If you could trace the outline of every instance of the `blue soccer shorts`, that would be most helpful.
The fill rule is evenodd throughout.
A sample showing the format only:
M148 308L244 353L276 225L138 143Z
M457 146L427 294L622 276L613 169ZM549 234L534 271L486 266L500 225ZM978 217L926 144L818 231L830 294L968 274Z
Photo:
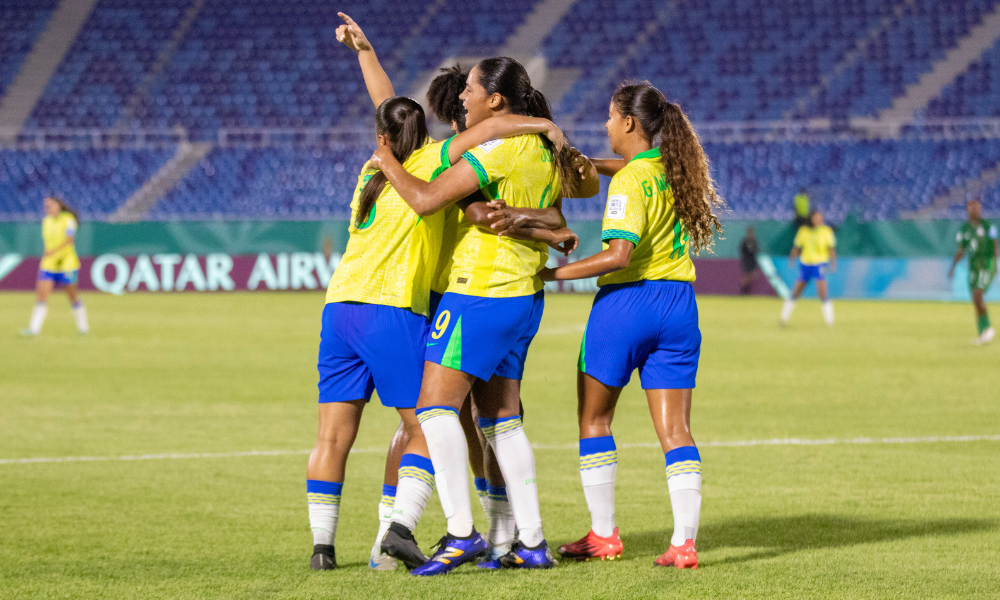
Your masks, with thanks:
M667 281L639 281L602 286L595 299L581 346L579 370L612 387L624 387L629 381L633 370L639 369L642 389L694 389L700 353L701 335L698 324L698 312L693 287L689 282Z
M814 279L817 281L826 281L826 273L827 263L825 263L814 265L807 265L800 262L799 267L799 275L798 280L807 283Z
M373 390L377 389L382 405L397 408L416 408L423 372L424 352L427 330L427 319L407 309L373 304L334 302L326 304L323 312L321 337L318 362L320 403L348 401L362 399L370 401Z
M544 307L544 295L541 291L533 295L509 298L490 298L450 293L445 293L432 320L428 337L425 360L469 374L487 382L494 375L519 381L522 377L528 348L538 329Z
M48 280L53 282L58 285L75 285L78 281L78 272L77 270L66 272L55 272L39 270L38 281L44 281Z

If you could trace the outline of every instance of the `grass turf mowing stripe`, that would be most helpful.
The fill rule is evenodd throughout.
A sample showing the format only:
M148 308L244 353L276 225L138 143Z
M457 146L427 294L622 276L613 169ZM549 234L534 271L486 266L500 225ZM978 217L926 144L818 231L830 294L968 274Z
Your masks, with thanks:
M865 437L816 439L782 438L762 440L712 441L699 444L700 447L735 447L789 445L813 446L826 445L905 444L952 442L1000 441L1000 435L971 435L967 436L941 436L878 438ZM0 465L18 464L74 462L134 461L149 460L211 458L301 455L309 454L312 450L277 450L273 451L252 451L225 453L173 453L119 456L79 456L0 459ZM578 450L578 444L551 445L533 445L534 450ZM660 444L648 443L619 444L617 448L658 448ZM384 452L385 448L356 448L350 453L369 453Z

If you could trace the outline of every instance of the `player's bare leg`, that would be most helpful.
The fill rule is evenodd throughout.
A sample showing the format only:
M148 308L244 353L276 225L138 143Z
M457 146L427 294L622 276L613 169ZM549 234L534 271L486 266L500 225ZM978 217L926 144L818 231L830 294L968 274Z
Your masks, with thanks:
M692 395L692 389L659 389L646 391L648 406L661 447L666 457L668 486L674 519L674 530L669 549L654 562L658 565L682 568L697 568L697 556L695 544L700 517L701 497L701 460L690 430L690 415Z
M28 328L21 331L22 335L29 336L35 336L39 335L47 315L47 301L53 290L54 286L54 282L50 280L43 280L39 279L36 283L36 303L32 310Z
M313 534L314 549L310 564L313 570L326 570L337 568L334 545L339 515L341 491L343 485L347 458L355 439L366 402L362 399L352 401L323 403L319 405L319 424L316 444L309 458L307 469L307 489L310 523Z
M821 302L821 308L824 320L828 326L833 326L834 322L834 315L832 302L828 298L828 282L824 280L817 280L816 284L817 288L817 294Z
M578 371L577 383L578 399L578 417L580 448L580 470L585 498L592 518L592 526L587 535L575 542L561 546L558 550L563 557L578 560L587 560L598 558L602 560L615 559L621 555L623 548L615 523L615 508L614 489L617 467L617 453L613 438L611 427L616 407L622 388L608 386L593 377Z
M788 323L794 309L794 304L801 296L806 286L806 282L801 280L797 280L792 291L791 298L785 301L783 305L780 322L783 326Z
M994 329L988 325L988 312L984 297L984 290L976 288L974 288L971 293L974 307L980 329L979 335L973 342L980 344L988 343L994 339ZM983 324L986 324L984 328Z
M77 284L69 284L64 287L71 304L73 314L79 333L84 334L89 332L89 326L86 309L79 297L78 288Z

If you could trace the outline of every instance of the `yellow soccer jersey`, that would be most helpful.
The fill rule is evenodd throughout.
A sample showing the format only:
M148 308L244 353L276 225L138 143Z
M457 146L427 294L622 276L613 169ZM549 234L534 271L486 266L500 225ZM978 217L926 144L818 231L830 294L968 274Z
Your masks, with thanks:
M494 232L480 228L463 219L458 228L458 239L447 291L467 295L496 298L516 297L534 294L544 288L538 274L548 258L548 246L544 243L497 236ZM482 191L491 199L503 198L508 206L520 208L545 208L551 206L560 195L559 177L550 152L544 145L540 136L531 134L487 142L465 153L463 157L476 171Z
M635 244L630 263L626 268L598 278L598 286L648 280L695 281L695 269L690 256L689 237L675 211L672 190L667 181L659 149L655 148L637 155L611 179L602 227L603 248L608 249L610 239L625 239Z
M830 262L830 249L836 247L836 240L834 232L829 226L824 225L817 228L806 226L800 227L794 239L794 246L801 249L800 260L802 264L810 266L824 264Z
M454 250L457 243L458 226L464 217L464 213L459 207L452 205L441 211L444 216L444 224L439 256L432 281L431 290L437 293L442 294L446 292L453 261ZM431 177L435 178L451 166L449 155L450 144L456 136L452 136L441 144L439 165Z
M438 258L444 222L444 212L424 218L418 216L390 185L386 186L376 201L366 222L358 227L355 222L364 184L377 172L366 164L362 169L351 205L352 213L349 239L345 253L330 282L326 299L327 303L349 301L407 308L417 314L429 316L429 292ZM430 181L440 163L441 142L429 142L409 156L403 166L406 171L425 181Z
M71 213L62 212L56 217L46 216L42 222L42 235L46 254L64 244L69 236L75 236L78 225L76 220ZM66 273L78 270L80 266L80 260L72 243L41 259L39 268L44 271Z

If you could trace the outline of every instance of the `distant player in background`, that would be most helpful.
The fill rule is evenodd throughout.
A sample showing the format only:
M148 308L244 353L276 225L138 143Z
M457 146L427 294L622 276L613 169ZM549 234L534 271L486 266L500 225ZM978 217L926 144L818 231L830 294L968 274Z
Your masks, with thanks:
M957 235L958 248L949 271L949 279L953 278L956 265L966 252L969 256L969 268L968 281L977 318L978 337L973 342L977 344L989 343L994 338L995 332L990 322L984 297L997 272L998 252L998 227L982 219L982 207L978 198L968 202L966 206L968 218Z
M89 331L86 309L79 297L77 285L80 262L74 245L78 224L76 213L62 200L54 196L44 199L44 208L46 215L42 222L42 234L44 245L44 253L40 262L39 273L36 287L37 301L32 311L28 329L22 331L23 335L34 336L39 335L47 314L47 300L57 284L63 286L71 303L73 313L79 333L84 334Z
M714 210L723 206L709 173L707 158L686 115L648 82L621 86L612 97L607 128L612 151L623 157L624 166L612 177L602 228L603 251L588 258L541 273L545 281L598 277L599 292L594 301L581 346L578 368L578 400L580 476L592 521L591 530L579 541L558 548L563 557L579 560L618 558L624 549L615 521L614 487L617 469L617 452L611 429L620 393L638 367L655 430L665 456L667 485L675 526L668 550L654 562L658 566L697 568L696 539L701 507L701 457L691 434L690 412L701 346L696 299L691 282L696 278L690 252L710 247L714 231L722 231ZM614 170L611 161L604 161L601 169Z
M741 264L742 276L740 288L740 294L745 295L750 294L751 287L753 283L761 273L761 270L757 260L757 255L759 251L759 247L758 242L755 236L755 231L753 227L747 227L745 236L741 242L739 251Z
M824 223L822 213L815 211L810 216L810 225L802 227L796 233L789 261L790 266L794 269L796 259L799 258L799 275L792 293L792 298L785 301L781 315L781 324L787 324L791 317L795 302L802 294L809 282L815 279L817 294L821 302L821 308L825 323L831 327L834 323L834 312L832 302L828 297L827 272L832 273L836 271L836 239L833 230Z

